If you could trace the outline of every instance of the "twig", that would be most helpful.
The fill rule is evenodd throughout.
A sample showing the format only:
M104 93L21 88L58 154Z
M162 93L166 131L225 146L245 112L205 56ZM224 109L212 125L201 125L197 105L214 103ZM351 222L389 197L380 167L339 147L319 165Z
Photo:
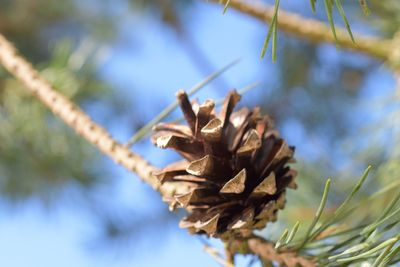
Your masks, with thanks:
M166 184L162 186L152 174L157 169L151 165L143 158L139 155L134 153L111 137L109 133L103 128L97 124L83 111L64 96L56 91L32 66L32 65L19 55L15 48L4 36L0 34L0 63L12 74L26 86L26 88L64 122L76 131L76 133L84 138L100 150L104 154L108 156L118 164L135 173L145 182L149 184L153 189L159 191L165 198L171 195L176 191L184 191L184 188L180 187L176 184Z
M161 186L157 179L151 174L157 169L150 164L141 156L131 151L125 146L113 139L107 131L99 125L94 122L88 115L64 96L56 91L32 66L32 65L19 55L16 49L4 36L0 34L0 63L12 74L26 86L26 89L36 97L56 115L80 135L96 147L103 153L128 170L137 174L143 181L147 183L155 190L160 192L163 197L170 197L176 192L184 192L188 189L179 184L166 183ZM298 256L292 252L285 252L279 253L275 249L273 243L256 236L251 236L244 239L231 241L230 244L245 243L245 250L241 249L230 250L231 254L238 253L254 254L268 261L275 261L285 264L289 267L293 267L296 264L306 267L315 267L314 261ZM229 261L223 262L228 266Z
M234 262L234 257L235 253L232 252L229 248L229 244L227 243L223 244L226 246L224 248L226 260L225 267L233 266L235 265Z
M262 238L258 236L253 235L243 240L237 240L231 241L230 246L230 250L238 253L258 255L261 259L269 262L273 261L288 267L294 267L298 266L307 267L316 267L316 264L312 258L308 258L298 255L294 252L290 251L282 251L278 252L275 248L275 244Z
M227 259L228 260L223 259L223 258L220 254L218 250L207 245L204 246L204 251L211 255L218 263L225 267L234 267L234 265Z
M322 22L314 19L309 19L287 11L280 10L279 13L278 28L282 31L299 38L307 40L314 43L327 43L336 44L341 47L355 51L364 53L382 60L387 60L391 58L392 52L395 44L390 40L385 40L372 37L368 37L357 34L354 35L356 43L353 43L347 32L344 28L336 27L337 42L329 27ZM268 6L260 2L248 2L244 0L231 0L229 5L231 9L235 9L240 12L255 18L265 23L271 23L274 16L274 7ZM212 0L210 2L219 3L219 0Z

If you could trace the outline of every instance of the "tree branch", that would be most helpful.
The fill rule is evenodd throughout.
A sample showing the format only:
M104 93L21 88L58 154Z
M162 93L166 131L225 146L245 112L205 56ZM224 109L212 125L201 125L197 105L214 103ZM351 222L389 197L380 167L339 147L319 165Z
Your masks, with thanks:
M329 27L320 21L303 17L296 14L284 11L280 9L279 12L278 26L280 30L296 37L315 43L327 43L336 44L341 47L354 51L364 53L368 55L383 60L389 60L394 47L392 40L385 40L377 38L363 36L359 34L355 34L356 43L353 43L350 37L345 29L336 26L337 43ZM260 2L255 2L249 3L244 0L230 0L230 7L240 12L255 18L265 23L269 23L272 21L274 13L274 8L266 5ZM219 0L210 0L215 3L219 3Z
M229 243L229 248L233 253L250 254L257 255L263 260L267 262L277 262L283 266L292 267L302 266L303 267L315 267L317 266L313 259L297 255L295 252L289 251L279 251L275 249L275 244L255 235L251 235L250 237L242 239L243 240L238 239L234 240Z
M100 150L104 154L108 156L118 164L135 173L145 182L151 186L154 190L158 191L165 197L171 196L175 192L183 191L186 189L177 184L166 183L161 186L157 179L151 174L157 169L148 163L145 159L129 150L128 148L112 138L106 130L96 123L83 111L64 96L56 91L45 79L43 79L30 63L20 56L15 48L4 36L0 34L0 63L12 74L25 85L27 89L63 121L89 142Z
M167 198L172 196L176 193L188 192L184 185L176 183L166 183L161 186L157 179L151 174L157 169L147 162L144 158L139 155L134 153L114 139L110 135L106 130L96 123L83 111L64 96L56 91L54 87L42 77L32 66L32 65L19 55L16 49L4 36L0 34L0 63L13 75L27 87L25 88L36 97L64 122L77 132L77 134L84 138L106 155L112 159L118 164L123 166L129 171L136 173L143 181L147 183L155 190L160 192L163 197ZM230 244L245 244L245 250L233 247L232 254L239 253L254 254L268 261L276 261L285 264L290 267L294 267L298 263L305 267L315 267L314 263L310 260L299 256L292 252L285 252L281 253L275 250L273 243L256 236L252 236L239 239L234 239Z

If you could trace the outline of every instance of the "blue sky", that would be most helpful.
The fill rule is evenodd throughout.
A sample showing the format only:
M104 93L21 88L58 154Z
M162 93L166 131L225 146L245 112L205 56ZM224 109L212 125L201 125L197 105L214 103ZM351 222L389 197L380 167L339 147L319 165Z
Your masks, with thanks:
M218 266L211 256L204 253L202 243L174 225L168 235L160 235L164 240L153 238L151 244L147 242L140 242L133 252L127 252L121 257L103 251L90 248L90 237L94 232L94 222L84 213L70 207L62 207L49 212L34 201L15 210L8 207L0 208L0 266L26 267L69 266L79 267L88 266L116 266ZM153 20L145 17L135 21L135 33L131 34L131 24L135 16L123 17L120 23L121 39L109 47L109 56L100 71L102 77L113 85L116 90L128 98L132 97L133 105L135 99L141 98L141 107L152 107L143 111L143 116L150 118L159 111L152 106L155 100L166 105L173 100L175 91L180 88L189 88L203 78L179 45L173 32L167 30ZM251 71L251 61L258 60L259 52L253 45L249 45L249 40L256 39L256 35L263 34L264 28L249 19L234 15L222 17L219 9L212 6L201 5L194 29L190 34L203 49L217 69L236 59L242 57L242 63L223 77L230 83L242 87L254 81L258 74ZM146 195L149 188L133 175L110 163L118 180L115 193L120 200L127 205L138 204L137 208L144 208L149 199ZM114 136L123 141L129 137L128 127L118 127L119 123L104 121L109 125ZM210 88L205 90L207 94L219 98L227 92L226 88L218 92ZM158 153L147 144L137 147L143 153ZM91 114L95 119L102 120L96 110L90 109ZM156 158L155 163L162 164L165 160Z
M0 208L0 266L25 267L72 266L76 267L93 266L121 267L126 266L219 266L210 256L203 252L201 242L176 226L167 226L169 234L156 235L148 242L140 242L122 257L117 257L100 250L92 249L88 244L91 234L95 233L93 221L83 212L78 211L72 207L61 207L51 212L47 211L37 203L33 201L15 211L7 207ZM195 68L172 31L166 29L152 19L144 17L137 19L135 14L121 17L119 29L121 37L109 47L109 56L100 69L100 75L112 85L119 94L138 106L137 110L145 120L152 118L160 109L154 108L154 103L168 104L173 100L175 91L182 88L187 89L203 78L202 74ZM213 5L199 4L195 13L196 17L191 19L189 34L199 45L215 67L219 68L237 58L242 58L241 63L223 76L227 84L240 88L257 80L266 80L266 74L270 77L270 82L245 96L244 101L254 102L261 93L268 94L277 82L274 73L275 69L268 58L261 62L259 58L263 37L267 30L266 26L233 12L222 17L221 9ZM134 206L138 209L159 210L159 204L154 204L160 200L148 196L148 187L133 175L115 166L108 160L117 181L113 196L121 205ZM110 126L110 130L117 139L125 141L130 137L129 127L124 126L125 120L102 121L101 111L91 108L90 113L95 119ZM365 95L374 94L378 79L383 90L390 90L394 82L385 69L380 69L375 76L367 80ZM159 153L145 141L134 148L138 152L145 154L161 167L165 162L167 157ZM219 98L226 93L227 89L216 90L210 86L198 95ZM284 131L291 142L301 140L293 131L300 133L301 129L297 131L294 124ZM264 68L254 68L254 64L265 64ZM247 261L241 259L242 266Z

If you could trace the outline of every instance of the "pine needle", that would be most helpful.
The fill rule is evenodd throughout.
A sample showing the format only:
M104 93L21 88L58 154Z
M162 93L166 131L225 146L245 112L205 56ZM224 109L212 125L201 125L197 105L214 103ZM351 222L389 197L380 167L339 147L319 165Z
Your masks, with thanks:
M348 210L346 210L347 207L353 198L354 196L360 189L364 183L372 167L370 164L354 187L351 192L346 198L342 204L336 209L332 217L329 219L312 233L311 238L312 239L313 239L317 236L336 221L339 217L340 219L344 216L341 215L347 216L350 214Z
M273 29L272 49L272 62L276 62L277 46L277 28L278 14L279 4L279 0L276 0L277 4L275 17L275 21Z
M365 252L352 257L342 259L338 259L337 262L341 263L348 262L356 260L361 259L368 257L377 252L395 243L400 240L400 234L399 236L392 238L389 239L383 242L377 246Z
M378 218L373 222L376 223L377 223L387 217L392 210L395 206L396 204L400 199L400 191L391 201L386 207L379 218ZM372 228L370 231L366 232L366 236L371 235L371 234L375 228ZM399 221L398 223L400 223Z
M385 267L389 265L391 260L395 257L395 256L400 254L400 245L398 246L389 253L383 260L378 267Z
M316 0L310 0L310 2L312 9L313 13L317 12L316 11L316 5L315 7L316 3Z
M300 223L301 222L297 221L291 230L285 242L285 245L288 245L293 239L298 231L300 224Z
M363 235L371 232L372 231L373 231L378 227L384 223L395 217L396 218L398 218L398 215L400 215L400 207L393 212L382 219L374 223L373 223L365 228L361 231L361 235ZM400 224L400 221L399 222Z
M228 9L228 8L230 4L231 0L227 0L226 2L223 10L223 14L225 14Z
M349 35L353 43L355 43L355 40L353 35L347 18L341 3L341 0L335 0L336 6L344 22Z
M371 267L376 267L380 266L380 265L384 260L387 255L391 252L391 250L395 244L395 242L391 244L383 251L382 252L376 259Z
M366 242L360 244L358 244L347 249L341 253L340 253L336 255L331 256L327 259L331 260L335 260L338 258L345 256L349 254L353 254L354 253L359 252L366 249L370 247L370 244Z
M362 176L353 189L350 194L340 206L335 210L334 215L335 216L337 217L338 216L343 212L350 202L354 196L360 189L364 183L372 167L373 166L369 165Z
M328 195L331 182L331 179L328 179L326 182L324 190L320 204L312 222L309 227L307 231L303 241L299 247L298 250L301 250L306 244L309 241L310 235L315 226L320 218L325 207Z
M277 249L281 247L284 243L284 239L286 239L286 236L287 238L289 232L287 228L286 228L278 240L275 245L275 249Z
M329 22L331 29L331 30L336 41L337 43L338 39L336 33L336 31L334 23L332 14L333 10L333 8L331 0L324 0L325 5L325 9Z
M263 45L261 54L261 58L265 58L264 57L266 53L266 50L268 46L272 34L275 30L275 38L274 36L275 41L276 42L277 21L277 17L279 8L280 0L275 0L275 2L274 15L270 25L269 28L268 32ZM276 58L276 55L272 54L273 59ZM275 42L275 46L276 46L276 44ZM277 52L275 51L275 54ZM273 52L274 54L274 50Z

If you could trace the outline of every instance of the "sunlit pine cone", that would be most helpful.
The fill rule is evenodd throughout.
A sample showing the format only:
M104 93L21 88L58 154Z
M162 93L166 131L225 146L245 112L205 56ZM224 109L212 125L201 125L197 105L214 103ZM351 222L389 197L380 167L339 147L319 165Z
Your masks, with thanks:
M191 233L205 233L210 236L220 236L225 233L239 232L263 228L270 221L276 221L278 210L284 208L286 200L285 194L287 187L295 189L296 185L295 181L296 171L290 169L287 163L293 162L294 148L289 146L279 135L273 127L272 120L266 115L262 116L258 107L251 109L243 108L233 113L235 106L242 97L235 91L231 91L225 100L220 112L216 114L214 101L206 100L201 106L196 102L191 103L185 91L178 91L177 97L184 115L187 125L172 123L161 123L155 126L152 140L160 148L171 148L178 152L184 159L166 167L160 172L155 174L161 183L168 182L184 183L190 190L184 194L176 194L169 201L172 206L178 205L186 209L189 214L180 223L181 227L188 228Z

